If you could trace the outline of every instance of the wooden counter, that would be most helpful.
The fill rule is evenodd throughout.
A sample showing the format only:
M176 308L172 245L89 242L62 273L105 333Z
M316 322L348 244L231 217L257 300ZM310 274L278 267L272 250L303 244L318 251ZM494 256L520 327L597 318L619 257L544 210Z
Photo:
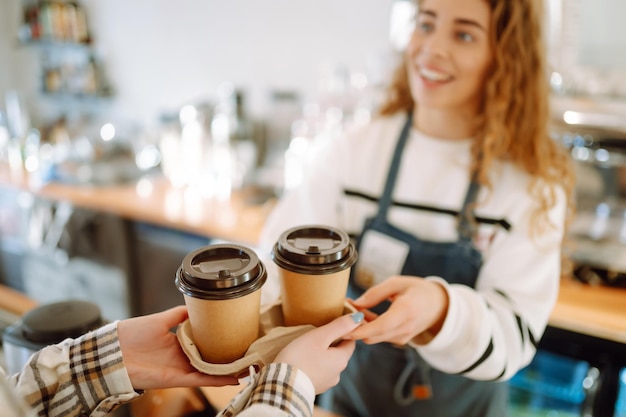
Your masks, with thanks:
M250 244L256 243L264 222L273 205L272 200L262 204L252 204L247 201L248 196L245 192L234 191L230 199L223 201L202 195L203 190L188 188L175 188L162 176L147 177L133 184L109 186L72 185L57 183L50 183L38 188L29 185L26 178L12 175L6 167L0 165L0 186L29 192L37 196L56 201L65 201L77 206L107 212L129 219L153 224L215 238Z
M571 279L562 279L558 300L550 318L550 325L559 328L599 338L626 344L626 289L603 286L593 286Z
M38 305L35 301L22 294L22 293L8 287L0 284L0 310L3 310L17 316L21 316L28 311Z

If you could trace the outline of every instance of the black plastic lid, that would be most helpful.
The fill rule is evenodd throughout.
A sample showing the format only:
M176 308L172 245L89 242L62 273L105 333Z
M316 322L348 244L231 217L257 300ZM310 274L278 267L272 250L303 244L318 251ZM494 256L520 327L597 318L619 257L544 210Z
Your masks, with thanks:
M339 229L321 225L308 225L291 228L281 234L272 251L272 257L275 263L282 268L298 273L320 275L335 273L350 267L357 261L357 253L347 234Z
M52 344L60 342L67 338L75 338L80 336L89 331L97 328L104 324L99 307L95 304L90 302L77 300L71 300L55 303L47 304L29 311L23 316L21 325L24 338L29 341L36 343L47 344Z
M186 255L181 266L177 272L175 282L180 292L191 297L206 299L227 299L240 297L259 289L265 282L267 275L265 267L252 250L239 245L229 244L217 244L200 248Z

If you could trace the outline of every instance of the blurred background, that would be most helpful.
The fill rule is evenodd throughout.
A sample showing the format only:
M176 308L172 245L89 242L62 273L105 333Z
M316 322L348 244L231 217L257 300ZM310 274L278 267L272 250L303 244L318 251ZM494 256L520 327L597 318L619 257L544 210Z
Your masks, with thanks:
M0 282L42 304L74 297L97 303L108 320L158 311L181 302L172 278L184 255L199 246L223 240L253 245L275 198L301 182L308 159L320 144L325 144L356 124L367 122L376 111L411 29L414 4L407 0L299 0L176 0L0 0ZM552 136L569 148L578 170L577 215L571 230L576 279L591 288L600 287L621 295L626 281L626 3L621 0L544 0L553 107ZM626 416L625 374L615 357L625 357L626 336L614 332L607 338L585 340L586 345L604 350L600 362L560 346L540 351L532 365L513 379L512 409L518 416ZM626 319L622 303L615 310Z

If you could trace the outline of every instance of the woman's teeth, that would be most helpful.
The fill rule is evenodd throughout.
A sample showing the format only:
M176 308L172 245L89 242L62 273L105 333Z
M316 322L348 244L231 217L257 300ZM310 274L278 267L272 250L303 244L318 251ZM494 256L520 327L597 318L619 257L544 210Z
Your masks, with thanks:
M452 78L450 75L442 73L441 72L425 68L421 68L420 71L420 75L430 81L438 81L438 82L450 80Z

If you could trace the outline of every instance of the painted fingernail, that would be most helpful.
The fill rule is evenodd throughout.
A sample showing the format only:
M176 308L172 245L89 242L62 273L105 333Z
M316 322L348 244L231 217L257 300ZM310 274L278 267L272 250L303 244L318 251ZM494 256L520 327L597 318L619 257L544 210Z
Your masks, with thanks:
M357 324L363 321L364 317L364 313L360 312L354 312L356 313L352 313L350 316L354 322L354 323L358 323Z

